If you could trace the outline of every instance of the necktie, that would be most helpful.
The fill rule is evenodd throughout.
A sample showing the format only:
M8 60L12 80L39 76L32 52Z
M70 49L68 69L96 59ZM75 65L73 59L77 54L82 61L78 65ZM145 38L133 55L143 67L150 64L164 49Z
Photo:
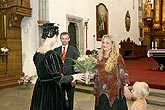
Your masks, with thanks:
M62 62L64 63L65 58L66 54L65 47L63 47L62 55L61 59L62 57Z
M64 63L65 58L66 54L65 47L63 47L62 56L61 58L63 63ZM64 68L63 66L61 73L62 71L62 75L64 75Z

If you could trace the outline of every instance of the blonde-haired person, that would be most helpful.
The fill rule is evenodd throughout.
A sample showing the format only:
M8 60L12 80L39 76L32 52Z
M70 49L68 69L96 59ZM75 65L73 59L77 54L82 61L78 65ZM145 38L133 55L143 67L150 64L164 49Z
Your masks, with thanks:
M95 110L128 110L127 104L126 102L126 98L130 98L131 96L131 94L128 88L129 81L128 78L128 73L125 66L124 61L122 57L118 52L115 46L115 43L113 39L113 36L109 35L104 35L102 39L102 43L101 48L97 57L98 64L96 68L96 73L94 77L94 87L95 105Z
M135 100L132 105L131 104L130 110L147 110L147 105L146 98L149 94L149 87L147 83L145 82L140 82L136 81L133 86L133 88L131 92L132 92L132 95Z

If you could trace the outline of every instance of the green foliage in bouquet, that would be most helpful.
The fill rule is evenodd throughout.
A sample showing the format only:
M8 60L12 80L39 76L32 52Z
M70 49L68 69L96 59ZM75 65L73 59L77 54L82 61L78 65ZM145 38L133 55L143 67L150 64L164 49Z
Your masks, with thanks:
M95 57L95 54L87 55L81 54L80 57L79 56L77 60L73 60L75 64L73 65L75 70L78 71L84 72L84 73L91 70L95 68L97 64L97 61Z

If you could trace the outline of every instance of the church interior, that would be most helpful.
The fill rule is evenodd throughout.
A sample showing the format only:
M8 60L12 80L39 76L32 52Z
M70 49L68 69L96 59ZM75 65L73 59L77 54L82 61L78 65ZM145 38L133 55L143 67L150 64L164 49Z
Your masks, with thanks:
M123 57L128 68L128 72L130 73L130 80L132 85L137 80L145 81L148 82L151 88L151 93L148 98L149 110L164 110L165 104L165 82L162 77L165 77L165 0L82 0L29 0L0 0L0 98L0 105L3 110L13 110L28 110L29 105L34 83L36 79L36 71L33 62L33 56L42 41L40 37L42 32L42 25L45 23L57 23L60 25L59 30L60 33L65 31L70 33L70 40L69 44L79 49L83 53L89 54L98 52L101 45L101 39L103 35L108 34L113 35L119 52ZM75 110L84 110L85 106L88 110L92 110L94 100L92 94L91 86L86 86L80 83L76 87L76 95ZM20 90L18 80L22 75L34 76L30 89ZM78 99L82 95L86 95L87 99L82 100ZM61 45L59 37L57 43L54 47ZM19 94L23 94L21 99ZM133 102L128 101L128 105ZM20 100L21 101L16 103L16 100ZM11 98L13 100L6 101Z

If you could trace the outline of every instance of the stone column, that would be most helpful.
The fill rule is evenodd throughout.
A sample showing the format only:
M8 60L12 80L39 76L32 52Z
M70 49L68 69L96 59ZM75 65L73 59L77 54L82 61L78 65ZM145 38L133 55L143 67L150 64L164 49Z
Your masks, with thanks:
M50 21L48 21L49 17L48 12L49 14L48 9L48 2L50 1L46 0L39 0L39 16L38 25L41 25L48 22Z

